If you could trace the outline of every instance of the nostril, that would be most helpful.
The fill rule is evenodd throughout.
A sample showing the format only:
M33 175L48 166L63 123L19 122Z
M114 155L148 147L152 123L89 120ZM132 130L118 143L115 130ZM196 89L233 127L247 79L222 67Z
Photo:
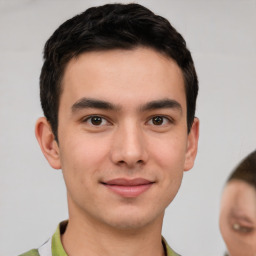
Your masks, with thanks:
M129 164L128 165L132 164L124 160L120 160L119 162L118 160L118 165L122 166L123 165ZM138 164L142 165L144 162L143 160L139 160L136 162L134 162L135 165Z

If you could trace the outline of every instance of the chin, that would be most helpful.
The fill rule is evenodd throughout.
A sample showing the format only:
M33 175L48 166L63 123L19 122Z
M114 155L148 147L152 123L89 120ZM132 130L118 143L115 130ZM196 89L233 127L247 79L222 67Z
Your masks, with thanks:
M121 230L127 230L125 231L132 230L130 231L135 230L142 229L152 224L157 222L162 223L161 215L162 216L164 215L162 214L153 214L153 211L149 216L148 212L147 214L143 214L142 212L138 212L134 211L136 212L126 214L128 213L126 212L120 213L107 220L105 218L105 223L106 223L114 228Z
M145 227L150 223L148 223L144 221L134 220L134 221L130 219L131 220L120 220L117 222L108 223L112 226L112 227L118 230L122 231L134 231Z

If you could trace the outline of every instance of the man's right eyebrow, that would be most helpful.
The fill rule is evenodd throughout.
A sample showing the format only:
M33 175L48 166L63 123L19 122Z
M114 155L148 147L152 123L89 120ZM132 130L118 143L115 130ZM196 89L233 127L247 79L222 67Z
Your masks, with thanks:
M112 104L108 102L101 100L89 98L82 98L80 99L72 105L72 112L77 112L75 111L87 108L92 108L108 110L118 110L119 108L119 107Z

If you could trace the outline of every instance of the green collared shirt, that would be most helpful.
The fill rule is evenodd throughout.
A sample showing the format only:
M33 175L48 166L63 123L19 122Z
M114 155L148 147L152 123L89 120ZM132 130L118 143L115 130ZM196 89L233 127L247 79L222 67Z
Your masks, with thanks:
M43 253L40 254L40 248L31 250L23 254L19 255L20 256L68 256L64 249L62 244L61 241L61 234L63 234L65 230L67 223L67 221L65 221L60 223L56 231L53 235L51 239L45 244L47 247L47 243L50 246L51 254L42 255ZM166 256L180 256L172 250L167 243L164 238L162 238L162 242L166 253ZM44 246L43 244L42 248Z

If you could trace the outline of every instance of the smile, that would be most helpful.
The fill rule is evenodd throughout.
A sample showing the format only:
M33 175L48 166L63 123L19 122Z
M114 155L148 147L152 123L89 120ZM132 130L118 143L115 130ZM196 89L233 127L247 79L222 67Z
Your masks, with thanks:
M103 185L113 192L123 197L132 198L136 197L148 190L148 189L155 183L148 180L142 178L132 179L132 180L121 178L116 179L110 180L106 182L102 182Z

